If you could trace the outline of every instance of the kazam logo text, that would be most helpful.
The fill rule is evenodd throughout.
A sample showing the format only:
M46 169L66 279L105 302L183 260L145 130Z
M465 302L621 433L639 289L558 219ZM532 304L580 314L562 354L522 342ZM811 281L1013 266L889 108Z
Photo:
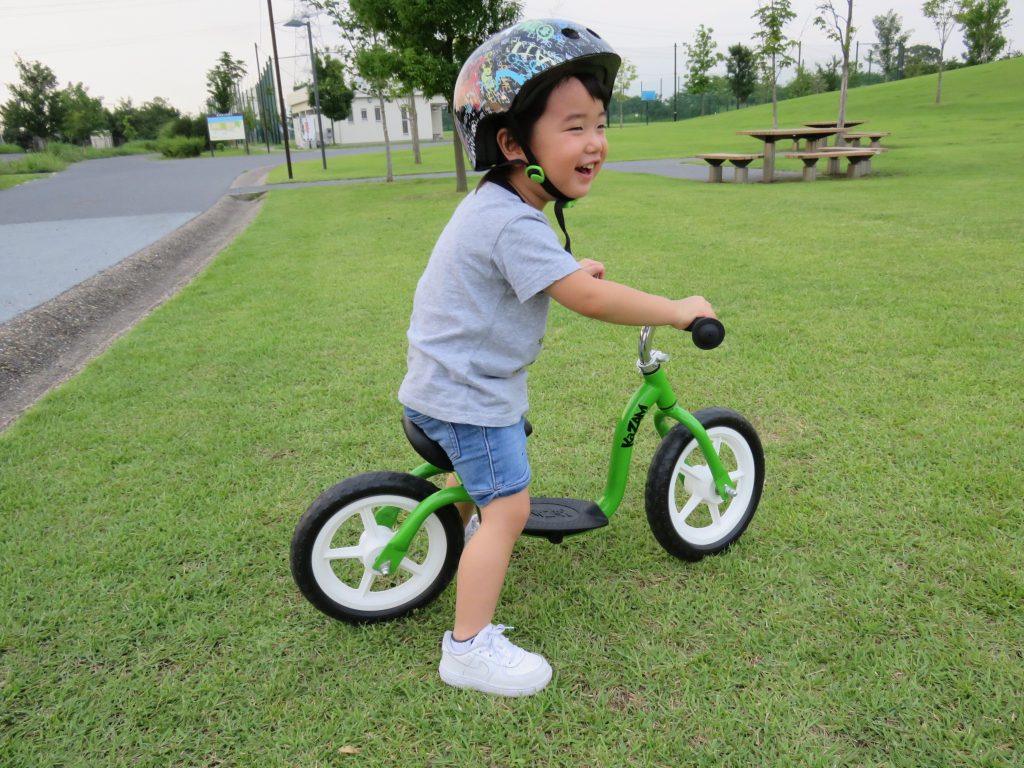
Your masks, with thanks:
M627 433L620 447L632 447L634 442L639 425L649 408L649 406L639 405L636 413L631 418L627 427Z

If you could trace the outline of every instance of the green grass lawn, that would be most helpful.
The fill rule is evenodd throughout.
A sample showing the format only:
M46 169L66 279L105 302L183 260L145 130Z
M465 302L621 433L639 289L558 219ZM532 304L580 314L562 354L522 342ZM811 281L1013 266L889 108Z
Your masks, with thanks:
M730 333L720 350L699 353L682 334L660 330L657 345L674 356L667 369L688 408L725 404L749 416L766 446L767 480L760 510L739 544L723 556L688 565L664 554L647 529L642 504L644 473L657 441L650 426L641 430L627 498L610 527L556 546L531 538L517 548L498 619L518 628L512 639L549 657L556 673L549 690L524 700L495 699L447 688L436 678L440 636L452 621L454 589L407 620L357 629L326 619L302 600L288 575L288 544L297 516L322 488L353 473L417 464L401 433L395 393L404 371L405 331L413 289L436 236L458 201L450 179L275 190L258 219L198 279L0 435L0 766L231 766L1016 766L1024 762L1024 605L1022 285L1022 59L947 73L941 107L931 77L853 91L850 114L894 133L871 178L771 185L717 185L607 172L569 217L575 252L605 261L611 278L676 296L700 291L713 300ZM596 323L554 308L543 355L531 370L533 489L546 495L599 496L612 425L637 381L635 330ZM764 121L753 111L651 128L650 157L732 148L729 130ZM830 116L835 96L783 104L783 122ZM623 130L623 153L642 155L642 126Z
M386 155L382 152L357 155L331 156L327 158L327 169L323 168L322 158L293 162L293 177L291 181L302 182L341 179L382 178L386 176ZM416 164L411 146L400 146L392 149L393 174L397 176L417 174L450 172L454 171L454 154L452 144L425 144L421 146L421 164ZM286 166L280 166L269 172L268 183L285 183L289 182Z
M34 172L32 173L22 173L0 174L0 190L8 189L26 182L48 177L51 174L42 172Z

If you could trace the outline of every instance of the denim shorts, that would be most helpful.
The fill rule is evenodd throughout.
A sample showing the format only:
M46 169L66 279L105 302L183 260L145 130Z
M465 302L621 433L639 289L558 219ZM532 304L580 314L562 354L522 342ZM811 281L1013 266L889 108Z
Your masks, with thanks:
M445 450L471 498L481 509L496 499L513 495L527 488L531 479L531 472L527 456L525 426L523 419L511 427L483 427L437 420L406 407L405 414Z

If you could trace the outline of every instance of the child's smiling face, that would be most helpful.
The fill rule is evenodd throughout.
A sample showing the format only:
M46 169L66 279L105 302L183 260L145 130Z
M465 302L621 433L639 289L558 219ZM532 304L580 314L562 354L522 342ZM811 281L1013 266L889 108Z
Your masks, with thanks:
M576 78L570 77L557 85L549 95L545 111L536 122L532 133L531 148L549 180L566 196L575 199L585 196L607 156L608 147L605 129L607 116L604 104L591 96L584 85ZM530 183L530 197L536 197L535 207L541 207L552 198L538 184Z

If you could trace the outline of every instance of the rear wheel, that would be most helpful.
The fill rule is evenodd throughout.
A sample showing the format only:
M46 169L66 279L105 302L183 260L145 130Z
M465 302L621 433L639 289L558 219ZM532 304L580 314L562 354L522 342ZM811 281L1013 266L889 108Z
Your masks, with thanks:
M378 471L351 478L330 488L314 501L298 523L291 543L291 566L293 577L301 592L314 606L331 617L354 623L372 622L398 618L433 601L449 583L457 568L465 536L457 510L451 505L442 508L426 519L413 540L406 556L393 574L383 575L373 570L372 565L400 525L420 502L439 490L428 481L406 474ZM380 525L377 514L381 509L398 510L397 519L393 525Z
M646 509L649 525L657 540L669 553L686 560L696 561L708 555L723 551L742 534L751 521L760 500L764 479L764 458L761 443L752 425L740 414L724 408L708 408L693 414L707 432L717 453L736 489L736 495L724 499L718 495L711 471L693 433L681 423L673 427L662 441L650 466L646 488Z

